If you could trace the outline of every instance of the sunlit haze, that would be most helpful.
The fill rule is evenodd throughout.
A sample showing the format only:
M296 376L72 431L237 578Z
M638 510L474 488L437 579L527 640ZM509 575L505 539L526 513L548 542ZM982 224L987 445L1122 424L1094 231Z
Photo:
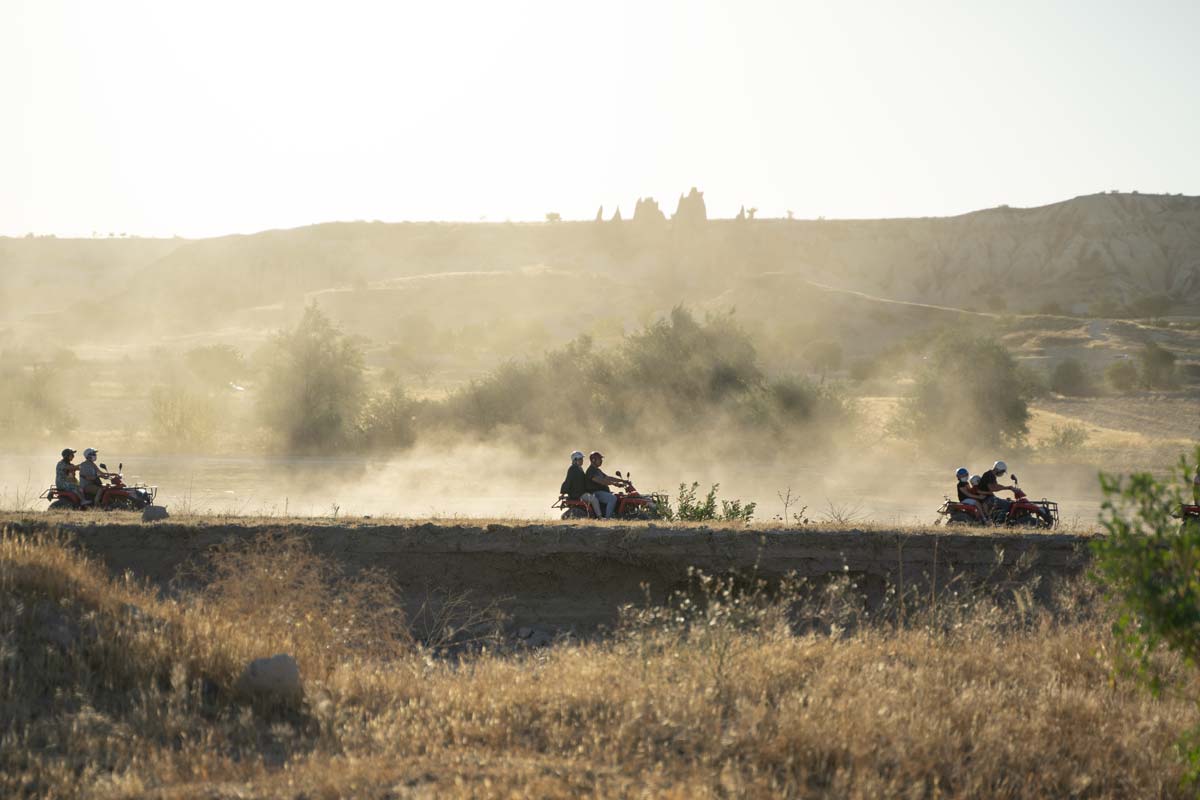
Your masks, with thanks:
M84 2L3 0L0 4L0 85L6 110L0 141L0 233L206 236L336 220L540 220L550 211L572 220L631 210L638 196L654 196L669 214L679 193L695 185L705 192L711 217L733 216L741 205L758 207L760 216L855 217L945 215L1004 204L1027 207L1108 189L1200 194L1199 48L1200 4L1190 2L986 3L644 2L312 3L284 2Z

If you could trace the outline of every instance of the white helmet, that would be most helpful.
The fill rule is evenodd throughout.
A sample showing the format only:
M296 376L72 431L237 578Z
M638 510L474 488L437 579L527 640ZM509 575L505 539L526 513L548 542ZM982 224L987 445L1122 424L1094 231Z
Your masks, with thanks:
M584 454L580 451L576 450L571 453L571 461L573 462L584 459Z
M960 480L966 480L970 473L968 469L964 467L961 467L956 470L955 477Z
M98 451L93 448L86 448L84 451L84 457L87 458L92 457L98 455Z
M972 475L969 480L970 484L974 487L979 485L981 481L981 477L978 475Z
M1005 462L999 460L994 463L993 468L992 468L994 472L999 473L1003 473L1007 472L1007 466Z

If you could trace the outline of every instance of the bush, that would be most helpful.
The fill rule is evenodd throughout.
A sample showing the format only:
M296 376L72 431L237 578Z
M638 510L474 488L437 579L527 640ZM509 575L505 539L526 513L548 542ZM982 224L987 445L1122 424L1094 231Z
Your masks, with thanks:
M364 446L370 449L400 449L409 447L416 441L416 414L421 404L407 396L402 386L397 385L382 393L375 395L366 403L360 424L360 432Z
M1050 387L1053 391L1063 395L1072 396L1085 396L1092 393L1091 382L1082 362L1074 358L1067 358L1055 366L1050 378Z
M177 384L155 386L151 389L149 399L151 428L157 440L171 449L182 450L199 448L209 443L217 430L218 411L215 403L203 393L192 390Z
M1127 393L1135 387L1138 381L1138 371L1134 364L1126 360L1122 360L1110 365L1105 371L1106 380L1115 391L1122 393Z
M452 395L446 403L428 409L432 419L443 425L484 435L508 428L528 440L531 435L556 439L573 438L583 429L602 433L606 438L642 444L667 437L732 429L741 437L755 433L776 438L805 428L811 435L818 419L826 428L846 417L849 407L835 388L791 376L768 382L759 366L756 349L748 336L728 314L710 315L700 322L684 309L675 308L669 317L623 338L619 346L599 352L585 336L535 362L506 362L487 376Z
M1127 305L1124 312L1130 317L1153 317L1167 314L1173 303L1167 295L1158 294L1145 296Z
M1152 388L1171 388L1175 383L1175 368L1176 356L1170 351L1153 342L1149 342L1144 345L1139 357L1141 377L1146 386Z
M1180 654L1193 669L1200 664L1200 587L1196 566L1200 561L1200 525L1181 525L1174 515L1184 498L1177 485L1167 486L1149 473L1139 473L1126 477L1101 474L1101 484L1105 497L1100 520L1108 535L1093 544L1099 576L1107 586L1110 596L1123 610L1114 627L1132 659L1130 665L1157 694L1161 686L1161 677L1156 671L1152 657L1160 645ZM1200 776L1200 741L1195 730L1186 749L1192 783ZM1195 466L1182 457L1178 466L1179 475L1186 484ZM1200 446L1194 456L1200 463Z
M314 305L309 305L294 331L277 333L269 347L266 373L259 402L259 412L267 427L277 435L289 450L309 451L346 445L355 431L363 402L364 389L362 352L357 343L343 333Z
M29 354L0 352L0 442L14 443L26 436L61 436L74 430L78 423L70 408L74 394L66 389L58 365L33 362Z
M1048 453L1053 452L1057 454L1072 454L1078 451L1085 445L1089 438L1088 432L1085 426L1077 423L1066 423L1062 425L1053 424L1049 437L1038 440L1037 449Z
M720 500L720 511L717 510L719 484L713 484L702 501L697 498L699 482L693 482L690 487L683 483L680 484L675 504L673 509L668 502L667 507L659 509L660 514L667 519L685 521L712 521L716 520L746 523L751 522L757 505L753 502L743 504L741 500Z
M957 448L965 432L981 445L1020 444L1028 432L1028 400L1032 393L1030 382L1011 355L999 344L984 338L962 340L943 336L935 345L928 359L928 366L918 375L912 394L902 402L900 413L891 426L894 432L931 442L950 440Z

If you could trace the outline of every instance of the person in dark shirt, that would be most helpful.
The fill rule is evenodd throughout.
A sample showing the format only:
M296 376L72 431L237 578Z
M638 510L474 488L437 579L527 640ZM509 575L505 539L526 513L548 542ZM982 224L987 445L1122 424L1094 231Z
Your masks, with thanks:
M969 472L965 467L961 467L956 472L958 502L979 508L980 515L986 519L986 513L983 503L984 495L975 488L978 482L972 483Z
M601 467L604 457L599 451L594 451L589 456L590 464L585 474L590 483L589 489L598 502L604 506L605 510L601 517L612 518L617 501L616 496L608 490L610 486L626 486L628 482L618 478L609 477L602 471Z
M1001 519L1006 518L1013 501L997 496L996 492L1006 490L1012 491L1014 487L1010 485L1001 485L998 479L1007 473L1007 467L1004 461L996 461L991 469L982 474L978 490L987 496L987 501L993 511L999 511Z
M571 500L583 500L592 506L597 516L601 516L599 503L591 492L592 481L587 477L582 466L585 455L580 451L574 451L571 455L571 462L560 490L560 494L566 495Z

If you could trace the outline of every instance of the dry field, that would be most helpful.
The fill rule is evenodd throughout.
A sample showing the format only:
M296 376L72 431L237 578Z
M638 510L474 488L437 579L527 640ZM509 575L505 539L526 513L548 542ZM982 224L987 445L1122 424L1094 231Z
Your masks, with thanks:
M380 575L347 576L299 546L254 547L226 553L211 581L193 593L162 597L129 577L114 577L53 535L9 532L0 539L0 795L119 797L418 797L607 796L672 797L778 796L905 797L1185 796L1173 742L1196 721L1192 675L1172 658L1159 659L1167 690L1158 700L1114 672L1116 653L1105 606L1085 582L1061 587L1050 604L1036 603L1025 586L995 596L952 585L920 596L892 591L883 606L869 613L849 585L740 598L710 583L703 603L630 612L612 637L523 652L489 647L457 660L441 659L404 624L394 592ZM287 701L245 694L237 676L249 659L283 651L297 657L304 682L303 698Z

